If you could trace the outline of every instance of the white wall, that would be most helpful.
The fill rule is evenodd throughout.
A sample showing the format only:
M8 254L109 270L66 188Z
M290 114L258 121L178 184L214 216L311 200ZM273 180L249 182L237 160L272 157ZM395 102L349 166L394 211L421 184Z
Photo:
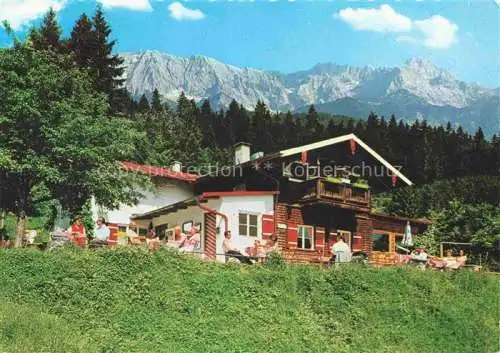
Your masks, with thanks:
M258 215L258 239L262 240L262 214L274 214L273 199L273 195L262 195L260 196L226 196L221 198L217 206L217 211L227 215L229 219L229 229L232 234L232 246L243 252L246 247L253 246L256 239L257 238L239 235L239 213L250 213ZM224 239L224 223L222 217L217 216L217 226L220 230L217 236L216 244L217 254L223 254L222 243ZM225 261L225 256L218 255L216 260Z
M122 205L116 210L112 210L100 209L93 200L92 205L92 211L94 219L101 215L103 215L108 222L124 225L128 224L130 221L130 217L134 214L141 214L147 212L181 201L191 198L194 196L191 185L178 181L167 181L166 183L157 185L154 191L148 191L142 190L140 191L144 196L137 205L133 206Z
M274 210L273 195L261 195L259 196L226 196L216 199L210 199L205 205L219 212L228 216L229 222L229 228L232 234L232 243L234 247L239 249L243 252L246 247L253 246L256 239L262 239L262 215L267 214L274 214ZM205 235L204 222L204 213L207 212L196 206L191 206L187 208L179 210L176 212L152 218L152 222L154 227L164 224L168 224L168 228L172 228L178 225L182 227L182 224L187 221L191 221L202 224L201 239L204 248ZM258 215L258 237L239 236L239 213L249 213ZM218 231L216 235L216 254L223 254L222 243L224 239L224 219L217 215L216 224ZM147 228L149 224L150 220L138 220L137 225L141 228ZM217 255L217 261L225 262L225 255ZM168 203L160 203L156 208L165 207ZM179 201L187 199L193 195L190 195Z

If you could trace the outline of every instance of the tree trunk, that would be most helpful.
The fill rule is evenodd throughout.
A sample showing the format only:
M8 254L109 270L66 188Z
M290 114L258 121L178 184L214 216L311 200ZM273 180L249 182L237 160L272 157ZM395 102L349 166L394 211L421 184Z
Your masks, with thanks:
M22 243L25 231L27 220L27 219L26 215L24 211L21 211L17 218L16 233L15 242L14 246L17 248L22 247Z

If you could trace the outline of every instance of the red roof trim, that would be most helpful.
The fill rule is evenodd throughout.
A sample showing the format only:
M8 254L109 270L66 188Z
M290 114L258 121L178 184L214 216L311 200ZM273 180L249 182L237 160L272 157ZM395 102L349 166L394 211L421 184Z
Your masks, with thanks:
M277 191L223 191L221 192L205 192L201 194L202 199L203 198L220 197L229 196L255 196L272 195L276 195L280 193Z
M199 176L195 174L180 172L173 171L167 168L151 166L149 165L141 165L133 162L121 161L120 163L126 171L130 171L137 172L152 176L156 176L188 182L192 183L198 180Z

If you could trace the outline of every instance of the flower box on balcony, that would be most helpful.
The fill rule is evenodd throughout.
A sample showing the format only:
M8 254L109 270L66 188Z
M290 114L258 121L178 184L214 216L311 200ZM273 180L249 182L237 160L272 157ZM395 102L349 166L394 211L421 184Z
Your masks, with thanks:
M354 187L364 189L369 189L369 186L367 181L363 179L358 179L351 185Z
M342 184L344 183L342 179L340 178L328 176L324 180L328 182L338 184Z

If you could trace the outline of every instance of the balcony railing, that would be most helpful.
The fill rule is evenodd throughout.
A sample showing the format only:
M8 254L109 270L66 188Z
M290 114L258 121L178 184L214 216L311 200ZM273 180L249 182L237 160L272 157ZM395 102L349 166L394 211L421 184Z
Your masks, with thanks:
M341 203L343 204L364 207L369 207L371 198L369 188L365 187L359 187L355 185L344 183L338 183L329 181L326 179L320 178L322 179L310 180L306 181L300 185L298 196L300 200L305 201L317 199L326 200L330 200L335 203Z

